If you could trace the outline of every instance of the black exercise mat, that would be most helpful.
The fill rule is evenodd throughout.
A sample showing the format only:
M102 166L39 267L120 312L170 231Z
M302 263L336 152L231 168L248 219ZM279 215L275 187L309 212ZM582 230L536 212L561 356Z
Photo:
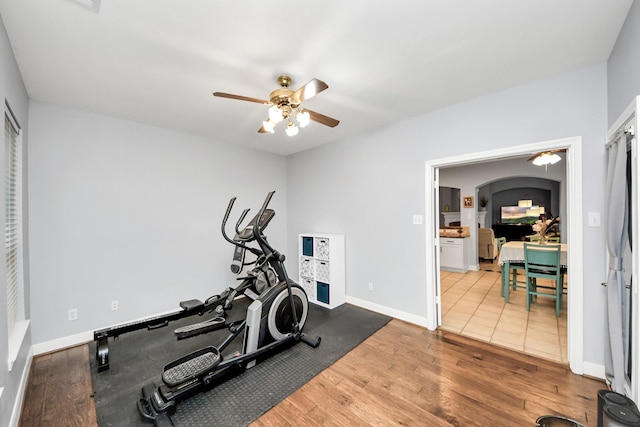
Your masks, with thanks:
M192 427L217 425L233 427L247 425L299 388L387 323L390 317L346 304L331 310L325 309L310 303L308 319L303 331L311 337L320 336L323 340L316 350L301 342L272 356L237 376L178 404L176 414L171 417L176 427ZM197 316L173 322L167 327L151 331L141 330L122 335L118 340L109 339L110 370L98 373L95 358L95 342L90 343L91 371L99 426L150 426L151 424L142 420L137 411L136 402L141 395L141 388L150 382L161 384L162 369L164 365L195 350L211 345L218 345L228 333L226 329L207 334L178 341L173 336L173 329L204 319ZM240 349L242 339L241 335L223 354ZM236 306L230 314L244 315L244 307Z

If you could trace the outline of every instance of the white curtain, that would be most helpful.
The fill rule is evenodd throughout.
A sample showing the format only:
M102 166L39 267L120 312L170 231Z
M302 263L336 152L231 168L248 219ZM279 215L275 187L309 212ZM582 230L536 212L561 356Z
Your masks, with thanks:
M606 355L605 366L607 380L610 384L613 391L624 394L625 377L624 346L627 325L626 316L626 303L625 280L623 274L623 255L627 239L627 234L629 201L627 196L626 173L627 152L626 147L626 136L623 132L620 138L609 146L606 188L607 194L606 206L608 206L607 225L607 247L609 255L609 271L607 283L608 323L610 342L609 350Z

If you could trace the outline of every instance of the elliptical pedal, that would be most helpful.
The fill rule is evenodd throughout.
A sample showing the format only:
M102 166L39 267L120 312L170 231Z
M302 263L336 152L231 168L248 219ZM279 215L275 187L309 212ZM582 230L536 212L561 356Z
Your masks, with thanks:
M181 327L174 330L174 334L175 334L178 340L202 334L216 330L224 328L225 324L225 319L219 316L208 320L201 322Z
M221 362L222 358L218 349L211 346L199 350L181 358L165 366L163 371L162 378L163 382L170 387L173 387L194 379L216 367Z

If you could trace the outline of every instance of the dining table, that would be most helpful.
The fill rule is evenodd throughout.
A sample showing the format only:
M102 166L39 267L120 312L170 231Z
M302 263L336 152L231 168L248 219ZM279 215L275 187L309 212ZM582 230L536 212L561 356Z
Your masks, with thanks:
M525 265L524 241L511 241L503 244L500 251L498 259L498 265L501 266L501 292L505 299L506 304L509 302L509 277L512 266L516 266L524 270L524 263ZM560 243L561 248L560 259L561 266L566 272L567 264L567 254L568 248L566 243ZM539 245L539 243L533 242L525 242L531 245ZM556 245L558 243L546 243L545 246Z

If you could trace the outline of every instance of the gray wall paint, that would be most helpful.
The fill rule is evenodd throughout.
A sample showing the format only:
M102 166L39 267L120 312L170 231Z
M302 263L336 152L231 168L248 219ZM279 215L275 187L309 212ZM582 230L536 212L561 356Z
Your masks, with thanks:
M9 425L14 408L19 398L18 391L23 375L27 375L26 371L29 351L31 347L31 334L29 329L10 373L6 362L9 358L8 354L7 317L7 303L6 272L5 263L1 262L0 268L0 331L0 386L5 388L0 401L0 427ZM28 140L28 110L29 100L4 28L4 24L0 22L0 72L1 80L0 92L2 96L10 105L19 122L23 129L22 140L26 148ZM25 214L23 219L24 231L24 262L25 270L24 274L25 288L25 315L29 318L29 298L30 294L28 268L29 258L28 235L28 205L24 204L23 210ZM23 173L24 171L23 188L26 202L28 193L27 170L27 157L24 153ZM5 212L4 202L0 206L0 221L4 224ZM4 166L4 147L0 152L0 164ZM0 245L2 249L1 258L5 259L4 245ZM2 200L4 200L4 186L1 186ZM4 168L1 175L4 176Z
M412 214L424 213L425 193L425 161L518 145L581 135L583 142L583 181L585 196L581 212L602 212L604 185L604 141L606 130L606 64L600 64L574 72L488 95L343 141L291 156L287 159L288 181L289 247L295 248L299 232L333 232L346 234L347 295L424 318L427 314L425 242L425 227L412 225ZM584 360L603 365L604 297L600 283L604 276L604 230L584 227L585 256L583 272L586 279L584 329L590 335L585 338ZM374 291L368 291L367 282L374 282Z
M266 231L271 243L286 253L286 189L284 157L233 146L194 136L95 114L32 101L30 110L31 230L33 341L39 343L179 308L179 301L195 298L204 299L236 283L229 270L234 248L221 237L220 226L229 198L238 196L230 227L231 231L243 207L250 207L255 214L268 191L277 190L272 203L276 216ZM78 321L68 322L66 311L78 308ZM111 311L111 300L119 300L119 310Z
M609 127L613 124L640 92L640 2L633 2L623 27L619 35L607 65L608 79L608 121Z

